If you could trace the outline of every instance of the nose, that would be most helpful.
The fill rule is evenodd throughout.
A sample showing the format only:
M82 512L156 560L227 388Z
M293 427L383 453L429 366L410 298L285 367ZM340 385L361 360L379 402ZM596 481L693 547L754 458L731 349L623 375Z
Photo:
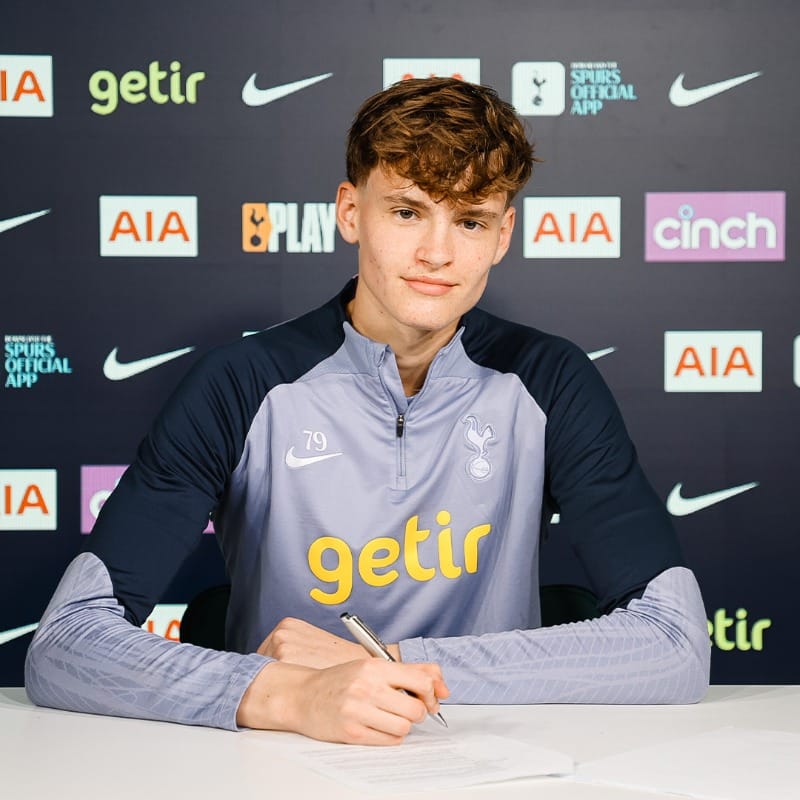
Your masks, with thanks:
M432 220L422 233L422 237L418 245L416 253L417 259L431 269L439 269L453 263L453 233L451 225L444 221Z

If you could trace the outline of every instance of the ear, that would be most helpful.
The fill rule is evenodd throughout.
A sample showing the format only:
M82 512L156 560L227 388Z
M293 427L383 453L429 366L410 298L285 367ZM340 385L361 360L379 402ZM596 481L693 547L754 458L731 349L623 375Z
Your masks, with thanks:
M492 264L494 266L500 262L509 248L514 227L515 221L515 207L509 206L505 211L501 224L497 246Z
M339 232L345 241L352 244L358 244L358 190L351 182L345 181L338 186L336 198L336 219Z

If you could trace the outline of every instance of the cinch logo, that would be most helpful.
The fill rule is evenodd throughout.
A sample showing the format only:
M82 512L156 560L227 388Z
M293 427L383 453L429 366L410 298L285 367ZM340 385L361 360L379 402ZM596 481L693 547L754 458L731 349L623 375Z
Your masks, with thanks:
M523 229L524 237L523 254L525 258L620 258L620 197L526 197L523 204L524 218Z
M120 480L128 465L85 465L81 467L81 525L80 530L82 534L89 534L92 530L102 507L118 484ZM213 533L214 529L210 521L203 533Z
M197 196L101 196L99 202L100 224L100 255L106 257L194 257L198 255Z
M145 623L141 626L144 631L157 634L172 641L179 641L180 629L180 624L187 605L183 604L156 604Z
M53 117L53 100L52 57L48 55L0 55L0 117Z
M333 253L335 248L336 216L335 203L271 203L243 203L242 208L242 249L246 252L278 252L282 250L288 253Z
M685 192L681 193L647 193L645 203L645 261L784 261L785 192Z
M762 392L762 331L666 331L665 336L664 386L666 392Z
M733 618L728 615L726 608L715 610L713 620L707 620L709 634L712 644L721 650L726 651L736 650L745 651L753 650L758 651L764 650L764 631L772 626L772 621L768 619L759 619L752 623L747 620L748 611L742 608L737 609ZM733 635L732 640L727 636L730 631Z
M415 581L428 582L438 574L435 566L422 566L420 555L420 545L432 561L438 555L438 572L447 579L459 578L463 572L474 573L478 571L478 543L492 531L490 523L472 527L463 538L461 558L456 557L449 511L443 510L436 515L436 522L442 528L438 533L435 546L430 540L431 529L420 529L418 515L408 519L402 541L388 536L372 538L361 549L356 560L349 544L339 537L324 536L315 540L308 549L308 566L315 578L331 586L329 592L314 586L309 593L311 598L324 605L333 605L345 602L351 596L356 568L361 580L369 586L380 587L393 583L401 574L395 567L403 554L403 564L406 574ZM463 568L458 562L463 559Z
M193 72L184 78L181 72L181 65L179 61L170 61L169 70L162 69L158 61L153 61L148 65L147 72L133 70L126 72L119 77L109 70L100 70L92 74L89 80L89 92L96 102L92 103L90 107L93 112L99 115L109 115L117 109L120 101L130 104L140 104L148 99L159 105L188 103L194 105L197 101L197 86L206 76L206 72Z
M0 530L11 531L20 531L57 530L57 474L55 469L23 469L21 470L0 470Z
M414 78L443 77L452 77L476 84L480 83L480 59L476 58L385 58L383 62L383 88L385 89L399 81Z
M6 373L5 388L30 388L39 381L39 375L62 374L72 374L72 368L68 357L59 356L52 335L5 334L4 339L4 366Z

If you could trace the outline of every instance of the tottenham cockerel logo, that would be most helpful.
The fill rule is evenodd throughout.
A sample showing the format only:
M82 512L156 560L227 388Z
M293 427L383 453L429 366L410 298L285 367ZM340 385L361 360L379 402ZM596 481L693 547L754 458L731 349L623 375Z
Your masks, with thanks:
M476 481L482 481L488 479L492 472L492 466L488 458L487 444L495 438L494 429L489 425L481 426L479 420L474 415L468 415L461 420L467 427L465 438L470 447L474 450L475 454L466 464L466 471L471 478Z

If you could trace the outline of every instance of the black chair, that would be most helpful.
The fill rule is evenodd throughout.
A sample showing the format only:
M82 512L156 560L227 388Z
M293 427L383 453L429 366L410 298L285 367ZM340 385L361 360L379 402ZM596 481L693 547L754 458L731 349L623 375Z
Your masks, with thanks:
M226 584L209 588L199 593L188 605L181 622L180 631L180 641L218 650L225 650L225 622L230 593L230 585ZM575 585L559 584L540 587L541 617L543 626L549 626L599 617L596 597L589 589Z

